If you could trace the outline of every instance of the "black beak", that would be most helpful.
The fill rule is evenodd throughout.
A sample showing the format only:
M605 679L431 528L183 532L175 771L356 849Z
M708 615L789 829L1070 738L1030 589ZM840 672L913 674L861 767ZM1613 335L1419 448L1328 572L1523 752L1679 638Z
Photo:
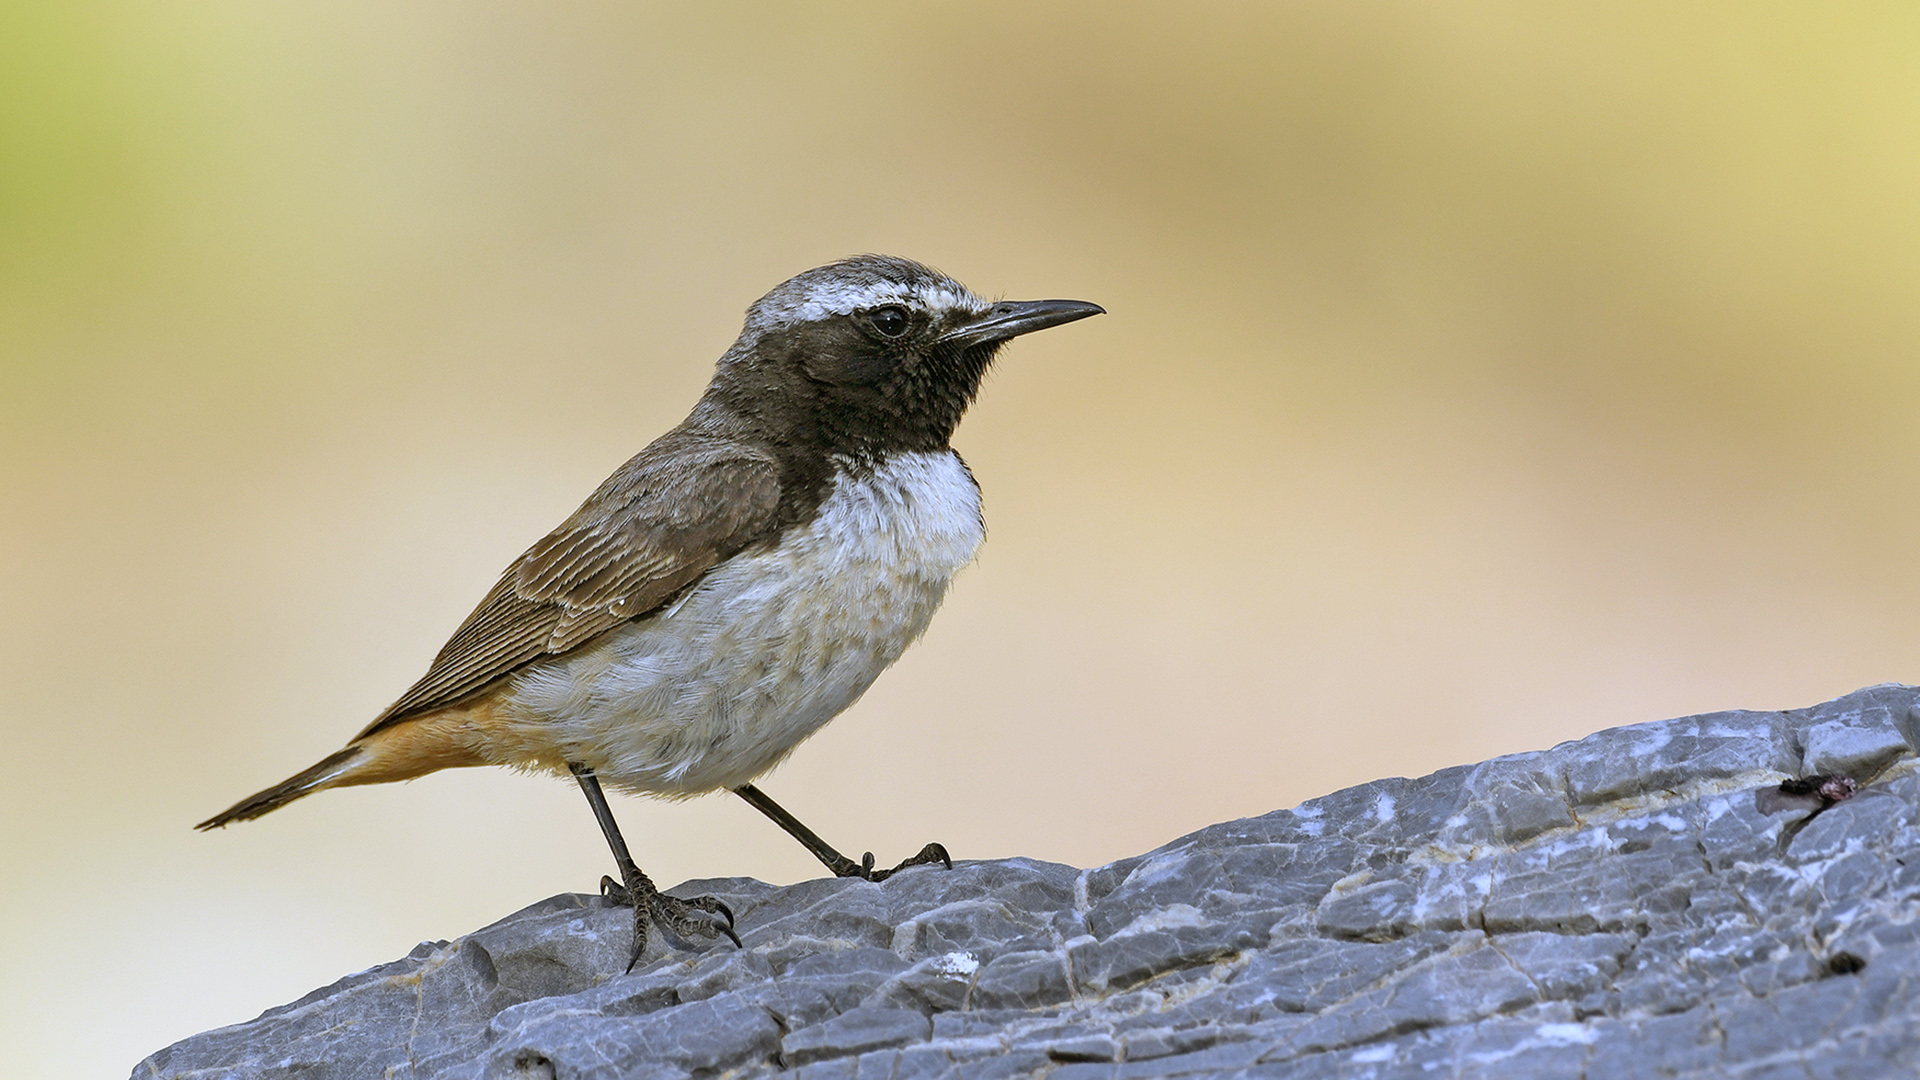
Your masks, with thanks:
M1073 300L1039 300L1035 301L1001 301L970 321L948 332L938 339L940 344L966 348L986 344L996 344L1020 335L1105 313L1105 309L1096 304Z

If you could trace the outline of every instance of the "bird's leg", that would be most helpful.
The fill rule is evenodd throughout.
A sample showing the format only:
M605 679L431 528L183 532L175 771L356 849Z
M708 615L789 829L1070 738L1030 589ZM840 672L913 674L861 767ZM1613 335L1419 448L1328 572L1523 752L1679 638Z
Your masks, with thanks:
M874 855L868 851L858 863L843 855L751 783L732 789L735 793L772 820L802 844L832 872L838 877L858 877L868 881L879 882L902 870L914 866L939 863L952 870L952 861L946 849L939 843L929 843L918 853L888 870L875 870Z
M739 947L742 943L733 928L734 918L729 908L717 898L706 896L685 900L662 893L632 859L595 774L586 766L571 762L568 766L586 795L624 879L618 883L610 876L602 876L601 894L616 905L634 907L633 946L627 971L631 971L646 947L650 925L657 923L686 938L714 938L723 934ZM724 923L694 915L695 910L718 915Z

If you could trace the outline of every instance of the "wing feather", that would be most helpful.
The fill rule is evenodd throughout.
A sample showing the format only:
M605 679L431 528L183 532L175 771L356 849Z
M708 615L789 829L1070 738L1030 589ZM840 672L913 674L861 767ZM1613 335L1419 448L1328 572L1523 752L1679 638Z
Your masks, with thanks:
M427 674L361 733L361 737L419 714L460 701L533 660L573 649L622 623L656 610L718 563L772 532L781 495L778 466L768 453L738 444L674 435L664 437L617 471L569 518L511 565L435 658Z

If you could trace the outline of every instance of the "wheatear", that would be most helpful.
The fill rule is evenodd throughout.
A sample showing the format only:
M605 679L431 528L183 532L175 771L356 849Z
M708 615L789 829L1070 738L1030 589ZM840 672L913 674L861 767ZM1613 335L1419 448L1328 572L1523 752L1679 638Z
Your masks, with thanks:
M729 788L774 820L839 875L879 880L907 866L951 861L938 843L887 871L842 856L751 784L852 702L924 631L955 573L970 561L984 533L978 486L949 441L999 347L1015 336L1103 313L1097 304L1066 300L988 302L928 266L890 256L860 256L801 273L758 300L690 416L616 471L575 513L513 563L443 648L424 677L340 751L198 825L203 830L254 818L324 788L405 780L448 767L502 765L574 776L587 796L621 872L622 882L603 878L603 893L634 908L633 960L639 959L654 921L686 936L737 938L727 906L711 896L684 900L662 894L631 859L599 785L676 798Z

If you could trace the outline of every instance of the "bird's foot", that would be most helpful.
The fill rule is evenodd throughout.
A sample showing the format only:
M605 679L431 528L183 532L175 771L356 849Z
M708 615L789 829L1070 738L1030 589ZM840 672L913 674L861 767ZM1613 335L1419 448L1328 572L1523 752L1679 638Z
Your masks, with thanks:
M626 883L616 881L610 876L602 876L601 895L614 905L632 907L635 913L631 956L626 971L631 971L645 950L651 926L660 925L681 938L709 940L725 935L737 948L743 945L734 928L734 915L725 903L711 896L683 899L662 893L637 867L622 867Z
M928 844L917 854L902 861L891 869L877 870L874 866L875 856L870 852L865 852L859 864L843 857L830 865L838 877L855 877L872 882L880 882L905 869L916 866L938 863L951 871L952 860L943 845L935 842Z

